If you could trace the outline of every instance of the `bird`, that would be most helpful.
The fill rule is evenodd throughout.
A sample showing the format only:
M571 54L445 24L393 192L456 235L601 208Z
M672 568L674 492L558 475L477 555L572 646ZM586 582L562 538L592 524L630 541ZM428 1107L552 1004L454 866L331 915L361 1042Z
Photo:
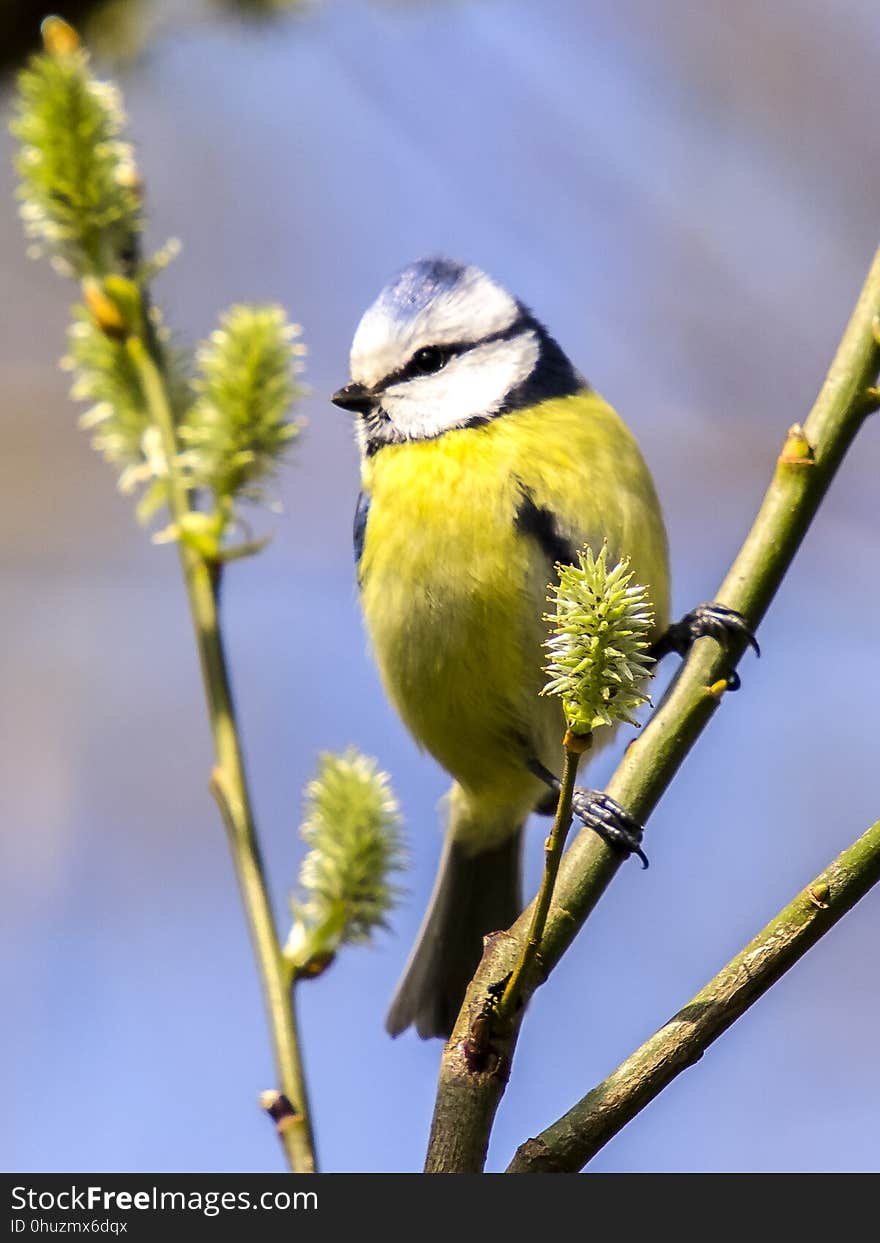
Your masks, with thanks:
M664 520L652 477L631 431L609 403L596 392L529 308L478 267L437 256L410 263L387 284L356 326L350 356L350 379L330 400L355 416L361 479L353 530L357 580L366 630L386 694L413 738L451 777L444 844L430 904L387 1016L386 1028L393 1037L413 1025L419 1036L448 1038L489 932L509 927L520 911L523 828L531 812L553 814L565 723L558 699L542 696L547 593L559 565L574 564L579 549L607 547L609 564L628 557L635 581L647 588L655 615L654 655L685 651L703 633L723 639L745 624L723 607L703 604L669 627L669 552ZM577 788L574 812L619 851L640 853L641 826L602 792Z

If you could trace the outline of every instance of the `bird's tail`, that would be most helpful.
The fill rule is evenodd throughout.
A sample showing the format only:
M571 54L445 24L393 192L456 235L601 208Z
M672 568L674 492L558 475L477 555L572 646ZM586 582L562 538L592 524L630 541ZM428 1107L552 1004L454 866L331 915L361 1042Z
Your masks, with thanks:
M394 1037L413 1024L420 1037L449 1037L469 983L480 961L485 934L509 927L521 910L521 851L522 825L488 849L474 854L449 829L432 897L415 945L387 1015L386 1029Z

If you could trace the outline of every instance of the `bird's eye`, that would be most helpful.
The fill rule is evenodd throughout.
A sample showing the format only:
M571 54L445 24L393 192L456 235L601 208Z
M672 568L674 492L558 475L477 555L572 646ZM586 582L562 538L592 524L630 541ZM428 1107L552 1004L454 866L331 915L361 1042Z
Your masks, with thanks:
M425 375L432 374L442 369L446 361L446 357L441 349L435 346L426 346L416 351L411 360L411 367L415 373Z

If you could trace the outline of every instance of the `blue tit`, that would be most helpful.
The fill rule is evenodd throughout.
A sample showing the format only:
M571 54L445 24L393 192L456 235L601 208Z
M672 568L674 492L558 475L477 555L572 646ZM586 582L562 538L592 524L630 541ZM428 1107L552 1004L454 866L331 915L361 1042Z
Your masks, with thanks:
M412 736L452 776L445 844L430 905L388 1015L387 1028L394 1036L412 1024L422 1037L449 1035L488 932L509 926L520 910L522 829L530 813L554 806L564 724L558 700L541 696L547 591L558 563L571 563L581 546L608 547L611 564L627 555L637 581L648 588L655 611L658 643L681 650L695 628L667 632L669 593L667 538L655 488L634 437L612 407L592 389L532 312L478 268L435 257L414 263L392 280L359 322L351 349L351 382L332 397L335 404L355 414L361 459L361 490L353 526L357 574L366 627L385 690ZM577 813L615 843L635 847L622 810L581 797Z

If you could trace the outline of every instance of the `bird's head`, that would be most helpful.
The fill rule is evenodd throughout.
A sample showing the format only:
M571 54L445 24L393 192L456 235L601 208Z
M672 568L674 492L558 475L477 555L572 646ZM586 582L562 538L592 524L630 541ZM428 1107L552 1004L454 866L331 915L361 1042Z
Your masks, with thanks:
M420 260L404 269L385 288L360 321L351 350L351 382L333 396L334 403L359 415L362 447L369 454L389 443L432 439L452 429L481 424L498 415L550 397L572 394L583 384L561 350L528 310L479 269L442 258Z

